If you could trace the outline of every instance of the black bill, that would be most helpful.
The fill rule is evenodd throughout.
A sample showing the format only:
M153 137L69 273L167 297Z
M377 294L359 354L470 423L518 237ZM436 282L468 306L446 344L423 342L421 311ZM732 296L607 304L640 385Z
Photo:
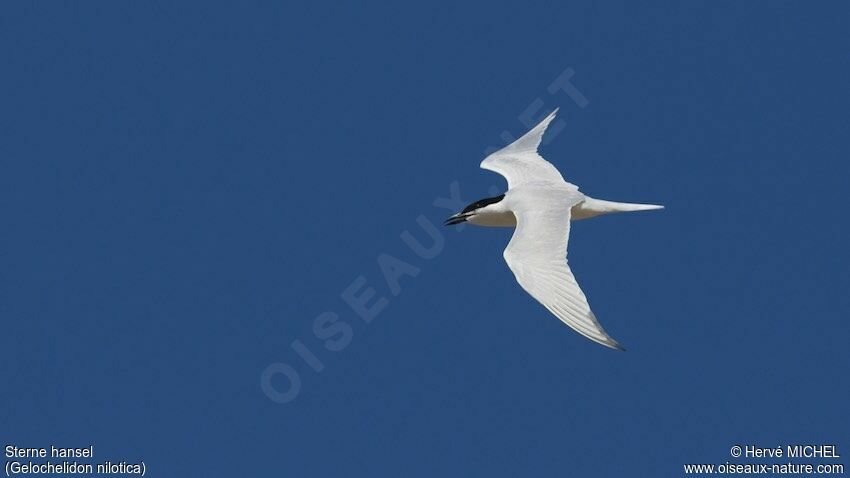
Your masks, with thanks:
M465 222L471 214L464 214L463 213L452 216L445 221L443 225L448 226L454 225Z

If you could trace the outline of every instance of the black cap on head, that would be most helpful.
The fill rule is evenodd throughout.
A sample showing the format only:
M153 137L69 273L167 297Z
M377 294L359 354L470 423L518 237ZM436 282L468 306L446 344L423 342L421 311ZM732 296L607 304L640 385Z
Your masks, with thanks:
M505 195L504 194L494 197L486 198L479 200L465 207L461 212L461 214L468 213L486 206L492 204L499 202L503 199Z

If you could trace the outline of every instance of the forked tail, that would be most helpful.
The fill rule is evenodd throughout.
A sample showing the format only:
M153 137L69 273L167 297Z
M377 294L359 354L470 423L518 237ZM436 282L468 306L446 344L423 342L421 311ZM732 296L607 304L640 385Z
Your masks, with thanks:
M623 212L644 211L648 210L663 209L665 206L650 204L628 203L601 200L585 196L585 200L572 208L572 220L578 220L588 218L604 214Z

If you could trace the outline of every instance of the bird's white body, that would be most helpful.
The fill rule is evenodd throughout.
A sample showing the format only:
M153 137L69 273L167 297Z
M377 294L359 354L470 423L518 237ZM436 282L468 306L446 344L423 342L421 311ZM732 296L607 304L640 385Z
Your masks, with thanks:
M466 222L481 226L517 228L504 253L504 257L520 285L559 319L584 336L605 346L622 350L618 343L605 332L592 312L567 263L566 251L571 221L610 213L659 209L663 206L644 204L620 203L591 198L580 192L578 187L565 181L558 170L538 154L537 149L548 124L554 119L557 109L517 141L483 159L480 167L499 173L508 180L509 189L503 196L485 199L472 204L446 221L448 225Z
M592 198L585 195L583 200L570 209L570 220L575 221L612 213L658 209L658 206L651 205L613 202ZM490 227L517 227L516 218L512 211L501 208L488 208L484 211L469 218L468 222L475 225Z

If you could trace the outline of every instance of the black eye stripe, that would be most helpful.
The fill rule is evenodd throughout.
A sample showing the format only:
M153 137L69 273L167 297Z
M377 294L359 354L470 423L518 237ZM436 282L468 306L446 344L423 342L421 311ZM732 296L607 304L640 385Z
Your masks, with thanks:
M504 194L498 196L489 198L482 199L471 204L465 207L461 213L461 214L470 212L488 205L496 203L500 201L504 198Z

